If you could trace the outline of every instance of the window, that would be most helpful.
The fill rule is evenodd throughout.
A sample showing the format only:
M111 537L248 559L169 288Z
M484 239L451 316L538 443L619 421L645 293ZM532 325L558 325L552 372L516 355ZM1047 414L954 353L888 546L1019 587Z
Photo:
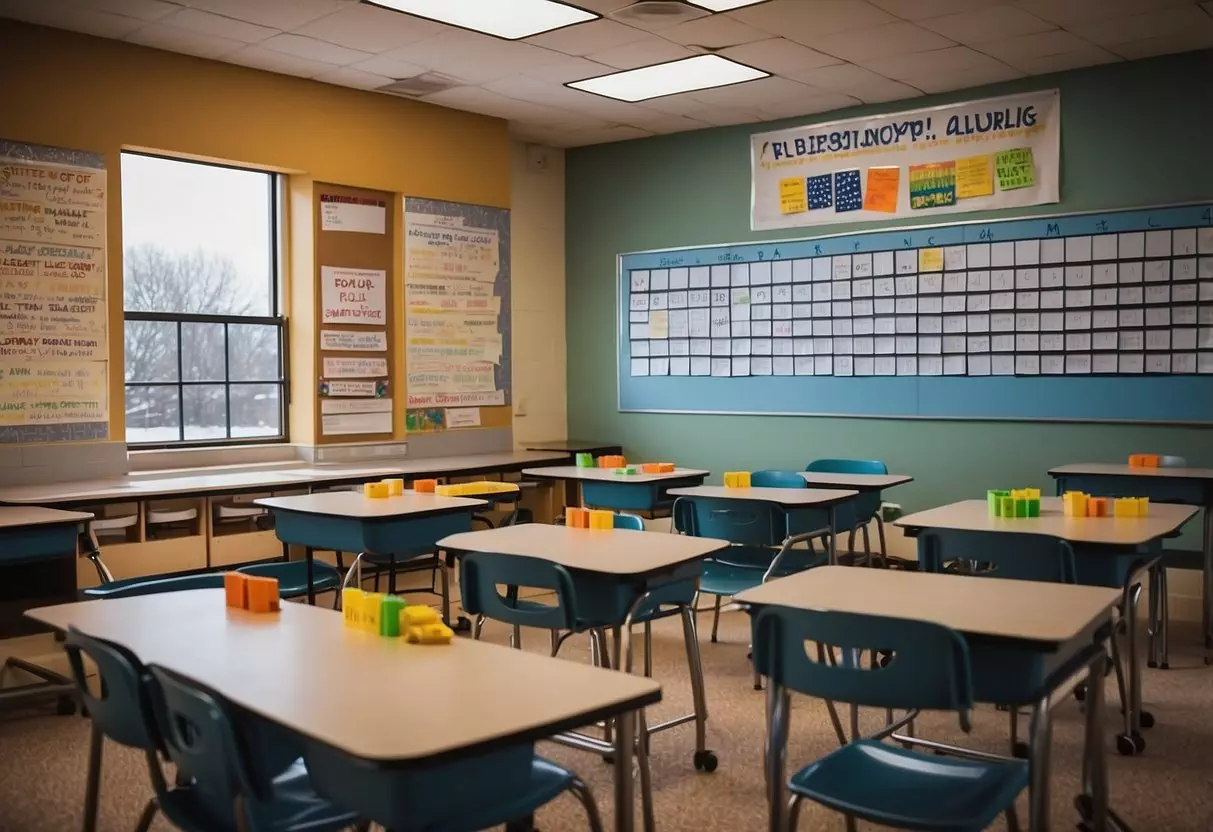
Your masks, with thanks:
M186 444L209 445L285 440L285 327L280 311L278 279L279 221L279 183L272 173L124 152L121 159L121 193L124 243L125 381L126 440L130 445L161 447Z

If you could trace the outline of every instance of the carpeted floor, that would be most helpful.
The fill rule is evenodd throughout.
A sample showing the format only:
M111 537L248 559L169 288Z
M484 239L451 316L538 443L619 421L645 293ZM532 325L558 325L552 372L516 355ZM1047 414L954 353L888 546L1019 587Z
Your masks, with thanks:
M766 827L762 769L764 697L753 690L747 660L748 616L732 611L722 619L720 644L702 644L709 703L709 746L720 755L720 768L713 774L697 773L692 766L693 726L682 726L654 737L652 763L659 828L673 832L684 830L759 830ZM1213 825L1213 668L1204 667L1194 632L1176 629L1172 637L1172 670L1147 670L1143 696L1158 725L1146 733L1148 748L1143 756L1124 758L1115 753L1112 727L1106 733L1113 805L1137 832L1209 832ZM29 711L0 715L0 832L65 832L80 829L88 727L85 720ZM105 751L100 828L104 832L130 832L151 792L142 756L107 743ZM1058 710L1054 734L1053 829L1072 829L1077 817L1071 802L1077 788L1083 723L1079 706L1071 699ZM654 674L664 685L664 701L651 712L651 721L690 711L690 698L680 628L676 619L657 623L654 634ZM795 698L788 755L790 769L828 753L835 743L824 704L804 698ZM977 714L975 731L964 739L952 715L928 715L919 722L919 734L995 750L1005 749L1007 715L985 707ZM577 771L593 787L608 826L611 822L611 768L588 754L544 743L541 752ZM536 824L545 832L586 829L580 806L567 795L540 812ZM843 830L842 817L806 803L800 830ZM588 662L587 641L582 637L566 643L564 659ZM525 633L525 649L547 650L546 633ZM505 643L507 627L488 624L484 638ZM1110 712L1117 709L1115 685L1108 685ZM865 722L874 728L882 716L873 712ZM159 817L152 829L165 830L172 827ZM1026 802L1020 798L1020 818L1026 824Z

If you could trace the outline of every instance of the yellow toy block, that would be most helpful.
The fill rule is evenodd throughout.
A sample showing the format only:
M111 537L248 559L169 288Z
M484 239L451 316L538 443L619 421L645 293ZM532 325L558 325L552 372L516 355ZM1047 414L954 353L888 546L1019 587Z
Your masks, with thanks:
M389 497L390 493L388 485L384 482L378 482L374 483L365 483L363 491L364 497L371 498L385 498Z
M1149 516L1149 497L1141 497L1137 498L1138 506L1138 517L1145 517Z
M1119 517L1136 517L1138 510L1136 498L1118 498L1114 500L1113 509L1114 516Z
M458 486L454 484L449 484L445 485L435 485L433 492L439 496L444 496L449 497L458 496Z
M1087 509L1088 495L1082 492L1076 491L1068 491L1063 496L1063 508L1065 516L1079 517L1083 517L1087 516Z
M749 488L751 480L750 472L725 472L723 476L725 488Z
M593 529L606 530L614 528L614 513L608 510L589 510L589 528Z
M360 619L361 629L376 635L380 634L382 604L384 593L372 593L364 594L362 609L362 614Z
M361 628L361 617L363 613L363 606L366 593L362 590L357 588L344 588L342 592L342 602L343 622L346 627Z
M414 644L448 644L453 640L454 632L439 621L432 624L409 628L405 637L407 643Z
M402 496L404 491L404 480L399 478L391 478L382 480L382 483L388 487L389 496Z
M437 611L428 606L418 605L416 606L409 606L400 611L400 625L402 629L427 625L441 620Z

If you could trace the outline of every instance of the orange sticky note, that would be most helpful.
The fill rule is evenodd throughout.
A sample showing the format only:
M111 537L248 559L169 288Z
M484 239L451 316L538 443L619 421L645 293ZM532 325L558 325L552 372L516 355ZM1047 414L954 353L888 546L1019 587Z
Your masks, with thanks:
M892 213L896 213L900 181L900 168L896 166L867 168L867 186L865 190L863 206L864 210Z

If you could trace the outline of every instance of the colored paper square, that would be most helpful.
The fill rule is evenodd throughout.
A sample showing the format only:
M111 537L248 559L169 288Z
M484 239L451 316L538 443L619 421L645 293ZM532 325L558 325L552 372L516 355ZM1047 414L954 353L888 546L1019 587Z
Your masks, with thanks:
M994 167L993 158L989 155L981 155L956 160L956 190L958 199L964 199L992 195L994 191Z
M808 207L805 180L799 177L795 177L780 180L780 208L781 214L791 214L805 212Z
M956 204L956 163L952 161L909 166L909 177L910 206L912 210L928 209L952 205Z
M867 184L863 202L863 210L891 213L896 213L900 182L900 168L895 166L889 167L875 167L867 169Z
M996 165L999 189L1005 191L1035 186L1035 171L1032 148L1019 148L1000 152L996 156Z
M827 209L833 207L833 183L831 173L806 178L806 185L808 206L810 210Z
M938 272L943 271L944 259L944 253L942 248L936 247L934 248L924 248L919 250L919 272Z
M847 212L861 210L863 206L861 179L861 174L859 170L838 171L834 175L835 205L836 213Z

